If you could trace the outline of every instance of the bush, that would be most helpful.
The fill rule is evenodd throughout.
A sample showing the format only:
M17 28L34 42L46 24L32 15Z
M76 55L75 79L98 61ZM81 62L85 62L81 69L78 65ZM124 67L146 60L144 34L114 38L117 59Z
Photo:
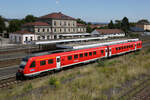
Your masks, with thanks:
M56 87L59 87L60 83L60 82L57 78L53 77L52 76L49 80L49 85L52 85Z
M28 91L32 89L33 87L31 83L30 83L26 85L25 86L23 89L24 91Z
M148 48L145 53L147 54L150 53L150 48Z
M105 65L105 63L103 59L100 59L97 61L98 65L97 67L104 67Z

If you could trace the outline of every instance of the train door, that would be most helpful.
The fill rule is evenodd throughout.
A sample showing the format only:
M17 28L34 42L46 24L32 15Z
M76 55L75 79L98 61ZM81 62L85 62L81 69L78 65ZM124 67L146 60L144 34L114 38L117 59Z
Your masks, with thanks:
M109 48L109 56L113 55L112 54L112 50L113 49Z
M137 48L137 46L135 42L135 51Z
M105 48L105 57L109 56L108 55L108 48Z
M61 67L61 59L60 61L61 57L59 56L57 56L56 59L56 63L57 69L60 69Z

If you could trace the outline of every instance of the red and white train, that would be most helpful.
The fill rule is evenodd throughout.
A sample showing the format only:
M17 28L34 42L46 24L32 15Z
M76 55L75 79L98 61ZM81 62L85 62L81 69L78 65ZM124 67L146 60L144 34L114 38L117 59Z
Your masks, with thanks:
M142 48L142 41L141 41L137 39L129 39L131 40L126 40L115 42L106 43L103 45L95 47L83 49L77 50L73 50L54 53L48 52L45 54L37 55L33 55L23 58L23 59L17 73L16 72L16 77L29 77L38 75L41 73L53 70L58 70L65 67L69 67L69 66L81 63L85 63L103 58L111 57L111 56L123 54L129 52L138 50Z

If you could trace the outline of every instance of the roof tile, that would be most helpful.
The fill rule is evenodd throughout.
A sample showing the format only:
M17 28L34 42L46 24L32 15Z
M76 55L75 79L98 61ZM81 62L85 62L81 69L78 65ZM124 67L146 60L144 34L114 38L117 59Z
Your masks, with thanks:
M60 19L68 19L66 20L70 19L68 20L74 20L76 19L69 16L65 15L60 12L58 13L53 13L42 16L39 18L47 18Z
M119 29L97 29L95 30L102 34L109 34L118 33L122 33L123 31Z

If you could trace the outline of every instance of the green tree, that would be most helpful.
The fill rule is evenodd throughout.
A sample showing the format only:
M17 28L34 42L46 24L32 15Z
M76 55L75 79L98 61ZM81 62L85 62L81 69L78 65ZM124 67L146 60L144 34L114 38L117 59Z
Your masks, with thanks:
M77 22L78 23L87 25L85 24L87 23L79 18L76 20Z
M90 25L87 25L87 32L90 33L91 33L94 29L91 28Z
M108 28L111 29L115 28L114 27L114 26L112 19L108 25Z
M22 20L15 19L15 20L10 21L8 30L9 32L13 32L17 31L21 29L22 21Z
M122 28L121 27L121 22L123 21L119 20L115 20L115 22L114 27L118 29Z
M121 24L121 29L127 34L129 30L130 26L129 21L127 17L124 17Z
M149 21L146 19L142 19L137 22L139 24L149 24Z
M4 17L3 19L0 15L0 33L2 33L5 29Z
M25 24L26 23L31 22L35 22L37 19L38 18L32 15L27 15L24 19Z

